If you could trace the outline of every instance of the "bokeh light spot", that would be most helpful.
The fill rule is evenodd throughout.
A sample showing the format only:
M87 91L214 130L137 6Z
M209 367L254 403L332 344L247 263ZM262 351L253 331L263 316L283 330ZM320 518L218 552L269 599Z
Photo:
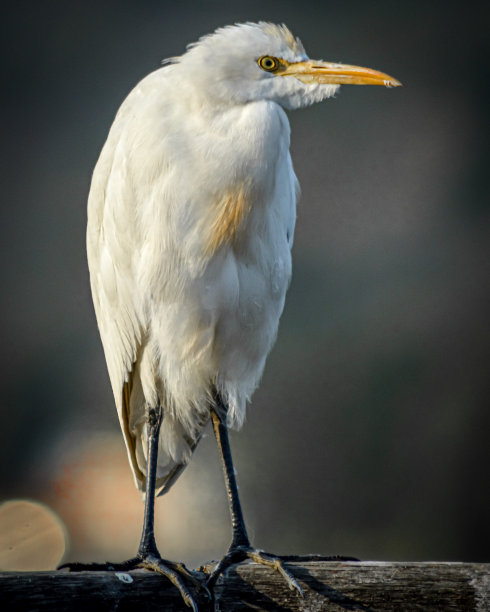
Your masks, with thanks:
M66 530L62 521L50 508L43 504L35 501L17 499L7 501L0 505L0 569L6 571L36 571L56 569L64 554L67 546Z

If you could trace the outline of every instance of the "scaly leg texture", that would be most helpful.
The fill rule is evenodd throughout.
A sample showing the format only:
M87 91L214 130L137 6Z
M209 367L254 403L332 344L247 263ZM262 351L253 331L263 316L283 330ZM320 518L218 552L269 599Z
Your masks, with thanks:
M223 466L226 488L229 500L233 535L231 544L227 553L212 572L207 582L207 586L212 590L218 579L230 566L248 559L276 570L282 575L291 590L296 589L302 595L302 590L296 579L285 567L281 558L253 548L250 543L247 533L239 498L225 418L226 411L221 403L216 410L212 410L212 422Z
M197 612L197 606L189 590L183 580L184 577L200 589L203 585L196 577L198 572L191 572L181 563L163 560L157 548L154 533L154 515L155 487L157 464L159 433L163 415L161 406L148 410L148 421L147 425L148 439L146 492L143 531L136 557L120 563L70 563L62 565L58 569L66 568L72 571L128 571L132 569L142 568L154 571L167 577L178 589L184 601L193 611Z

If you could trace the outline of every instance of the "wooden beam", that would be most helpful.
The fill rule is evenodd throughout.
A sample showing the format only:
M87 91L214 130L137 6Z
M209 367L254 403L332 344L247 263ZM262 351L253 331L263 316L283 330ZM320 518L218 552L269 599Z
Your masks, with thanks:
M490 612L490 563L411 562L350 562L326 561L319 557L287 557L288 564L304 590L304 597L290 590L279 574L265 567L250 563L232 567L215 587L215 603L212 607L202 593L195 596L200 610L204 612L211 610L229 612L257 610L320 611L337 611L352 610L369 612L402 611L467 611ZM10 612L25 611L64 611L68 612L114 610L121 612L135 610L143 612L156 610L175 611L187 610L176 589L164 577L142 570L127 573L97 572L8 572L0 574L0 609Z

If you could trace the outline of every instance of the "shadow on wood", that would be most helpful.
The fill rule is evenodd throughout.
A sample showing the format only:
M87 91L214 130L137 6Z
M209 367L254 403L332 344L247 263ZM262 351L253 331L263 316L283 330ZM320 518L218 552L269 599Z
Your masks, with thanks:
M216 586L214 609L203 595L196 594L196 600L201 611L216 610L233 612L246 610L331 611L356 610L369 612L388 611L474 611L481 612L490 610L490 564L424 562L420 563L386 562L348 562L326 561L318 557L289 557L288 564L304 590L304 598L289 589L279 574L254 563L241 564L230 569ZM178 592L167 579L143 570L137 570L127 574L107 572L80 573L46 572L0 573L0 601L2 610L15 611L86 611L116 610L120 612L131 610L143 611L156 610L176 611L187 610Z

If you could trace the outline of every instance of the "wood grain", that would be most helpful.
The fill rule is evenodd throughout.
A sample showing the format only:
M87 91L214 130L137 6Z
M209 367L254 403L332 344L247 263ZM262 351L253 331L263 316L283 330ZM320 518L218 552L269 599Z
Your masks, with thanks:
M458 563L348 562L326 561L318 557L288 557L288 564L304 590L304 597L290 591L278 573L253 563L244 564L231 568L219 581L215 589L215 603L210 603L202 593L195 595L200 611L220 611L281 610L307 612L356 610L368 612L403 611L490 611L490 564L476 563ZM139 569L126 574L107 572L82 572L78 573L50 572L0 573L0 602L2 610L15 611L89 611L114 610L120 611L187 610L176 589L165 578Z

